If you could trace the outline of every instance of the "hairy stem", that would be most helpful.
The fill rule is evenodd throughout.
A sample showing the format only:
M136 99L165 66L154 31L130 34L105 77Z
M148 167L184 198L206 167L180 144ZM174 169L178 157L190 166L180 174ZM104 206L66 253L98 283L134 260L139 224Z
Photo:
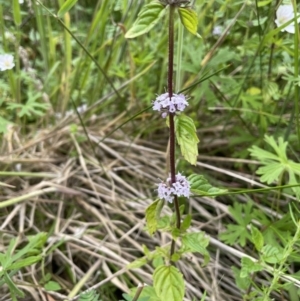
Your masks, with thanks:
M169 43L168 47L169 49L168 56L169 54L168 61L168 92L170 99L173 95L173 72L174 50L174 19L175 5L170 5L169 16ZM175 114L169 114L170 144L170 163L171 183L176 183L175 157L175 127L174 120ZM177 196L174 196L174 209L176 213L176 227L180 230L180 217L179 204ZM175 241L173 238L170 253L170 258L174 254L175 250Z

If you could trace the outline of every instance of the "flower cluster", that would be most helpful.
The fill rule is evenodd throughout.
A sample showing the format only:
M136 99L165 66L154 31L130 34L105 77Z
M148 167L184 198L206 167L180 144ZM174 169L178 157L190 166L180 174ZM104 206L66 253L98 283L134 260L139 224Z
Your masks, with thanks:
M170 98L168 93L164 93L164 94L159 95L153 103L153 110L156 111L161 111L163 112L162 117L166 117L168 113L174 113L177 111L183 111L188 104L187 100L183 94L175 94Z
M15 66L14 61L13 63L14 57L12 55L8 54L2 54L4 55L0 55L0 71L3 71L11 69Z
M294 19L294 12L293 5L291 4L288 4L284 5L280 5L276 12L276 18L275 22L278 28L279 27L290 20ZM295 34L295 26L294 22L292 22L281 30L282 31L284 31ZM300 19L298 16L297 22L299 23Z
M187 197L187 199L190 195L190 185L186 177L178 173L176 176L176 181L175 183L171 183L171 178L169 177L166 182L166 183L161 182L163 183L158 184L158 197L167 201L171 203L173 202L174 195Z

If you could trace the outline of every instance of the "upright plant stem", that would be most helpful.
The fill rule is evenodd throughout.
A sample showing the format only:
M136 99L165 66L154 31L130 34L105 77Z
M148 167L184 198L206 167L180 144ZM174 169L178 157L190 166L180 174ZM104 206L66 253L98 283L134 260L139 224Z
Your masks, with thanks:
M174 18L175 6L171 4L169 12L169 30L168 61L168 92L170 99L173 95L173 72L174 50ZM175 114L169 113L170 145L170 164L171 182L172 184L176 182L175 159L175 127L174 120ZM176 195L174 197L174 209L176 213L176 227L180 230L180 213L178 199ZM175 249L175 240L173 239L171 245L170 256L174 255Z
M174 50L174 16L175 6L171 5L170 4L169 17L169 34L168 57L168 92L170 99L173 95L173 72ZM169 115L170 123L170 164L171 182L174 183L176 182L175 167L175 133L174 118L174 114L170 113Z

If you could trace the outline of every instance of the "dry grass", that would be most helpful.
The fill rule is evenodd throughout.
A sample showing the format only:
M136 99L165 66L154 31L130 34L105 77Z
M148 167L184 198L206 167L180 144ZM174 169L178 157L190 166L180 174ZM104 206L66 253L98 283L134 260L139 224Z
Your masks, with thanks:
M103 300L121 299L121 293L126 292L140 282L151 284L151 276L153 269L150 264L138 270L127 270L126 265L142 255L142 243L150 249L171 243L167 233L157 233L154 237L150 237L145 230L144 212L155 196L155 183L167 176L165 170L167 133L133 138L127 134L134 131L136 124L128 124L100 143L102 139L124 119L123 114L113 122L107 123L108 117L91 118L87 126L87 132L95 150L95 154L88 140L82 139L85 135L76 116L65 118L53 126L23 136L18 128L11 128L9 133L5 136L1 151L1 170L12 171L21 167L21 171L33 173L28 176L15 175L1 179L7 186L1 186L2 193L1 201L19 197L14 205L2 208L1 221L1 251L12 236L18 236L21 242L29 235L43 231L49 232L49 237L44 251L47 255L43 264L37 264L23 272L15 275L14 280L29 296L27 300L76 300L80 292L91 287L97 287ZM201 229L210 236L211 243L209 248L211 259L207 267L201 267L203 257L196 255L188 256L178 263L178 267L184 273L187 289L186 300L200 299L205 289L211 301L227 301L242 300L241 295L234 282L231 270L232 265L239 266L239 259L246 250L225 246L218 238L218 234L224 230L224 220L228 219L228 206L230 199L219 199L192 197L187 205L187 211L193 214L192 231ZM197 168L209 170L222 179L235 176L234 185L254 185L255 181L248 175L233 171L233 166L238 160L200 156ZM40 284L43 273L52 273L52 279L60 283L63 289L58 293L46 293ZM9 300L7 287L1 287L1 300ZM227 142L216 137L215 142L208 145L217 148ZM78 123L78 133L71 133L69 123ZM206 131L205 136L209 136L217 131L213 129ZM247 164L256 162L240 160L239 164ZM200 160L209 162L213 160L213 164L201 163ZM166 206L164 210L171 214L171 209ZM59 246L53 247L60 242Z

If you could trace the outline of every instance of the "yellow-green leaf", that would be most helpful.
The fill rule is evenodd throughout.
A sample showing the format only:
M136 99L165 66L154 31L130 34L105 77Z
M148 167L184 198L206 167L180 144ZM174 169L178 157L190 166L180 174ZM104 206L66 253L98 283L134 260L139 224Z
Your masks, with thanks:
M186 29L193 34L201 38L201 36L197 33L198 21L197 12L190 8L178 8L178 10L181 22Z
M58 12L58 16L61 17L66 13L76 4L78 0L67 0L60 8Z
M145 257L141 257L143 258L139 258L135 260L129 264L127 266L128 269L134 269L139 268L145 265L146 263L147 265L147 258Z
M18 270L23 267L32 265L33 264L41 260L42 258L41 254L36 256L31 256L26 258L13 263L8 267L11 270L17 269Z
M153 276L153 285L156 293L158 297L162 300L182 301L184 296L185 288L184 280L182 275L176 267L172 266L158 266L155 270Z
M188 177L188 180L190 184L191 192L194 194L202 196L216 196L216 195L225 193L228 189L219 188L212 186L203 175L193 174Z
M48 291L57 291L61 289L61 288L60 284L54 281L51 281L47 282L44 286L45 290Z
M262 7L267 5L271 3L273 1L271 0L266 0L264 1L258 1L257 5L258 7Z
M264 238L262 234L257 228L252 225L251 226L251 233L253 244L254 244L257 251L261 251L263 247L264 243Z
M208 251L206 249L209 243L209 238L205 236L205 232L198 232L196 233L185 233L182 238L182 243L185 249L189 252L197 252L203 255L204 257L204 265L205 265L209 262L210 258Z
M127 32L125 35L125 38L134 38L150 31L159 21L164 15L166 11L166 7L163 6L160 2L154 1L144 6L139 14L137 19L133 25Z
M150 235L153 235L157 228L157 215L156 217L157 208L159 204L159 200L157 200L152 203L152 204L147 207L146 212L146 218L147 228Z
M20 5L19 0L13 0L13 13L14 23L18 26L20 26L22 22L20 7Z
M198 151L197 143L198 145L199 140L196 133L196 128L192 119L183 114L175 116L175 128L177 141L180 147L182 155L183 155L186 160L190 163L196 166Z

